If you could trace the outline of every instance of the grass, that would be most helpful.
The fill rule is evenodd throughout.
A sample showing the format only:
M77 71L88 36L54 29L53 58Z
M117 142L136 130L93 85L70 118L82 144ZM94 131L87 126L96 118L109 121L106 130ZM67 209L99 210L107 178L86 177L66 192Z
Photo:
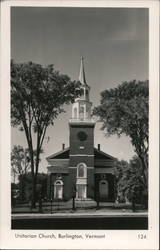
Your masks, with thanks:
M38 213L42 212L48 214L46 213L51 213L51 209L54 212L64 212L62 213L69 212L73 212L72 207L72 200L66 202L62 201L57 202L57 201L52 203L52 205L51 206L51 202L43 202L42 206L42 210L40 210L38 202L36 205L36 208L32 209L30 208L30 204L28 203L21 204L17 204L13 207L12 208L12 213ZM114 203L99 202L99 208L97 208L96 203L95 201L85 202L86 201L80 202L81 201L77 202L76 203L76 211L92 212L97 210L102 211L108 211L127 212L131 212L132 210L131 204L121 203L118 204ZM141 211L145 211L142 206L137 204L136 207L136 212Z

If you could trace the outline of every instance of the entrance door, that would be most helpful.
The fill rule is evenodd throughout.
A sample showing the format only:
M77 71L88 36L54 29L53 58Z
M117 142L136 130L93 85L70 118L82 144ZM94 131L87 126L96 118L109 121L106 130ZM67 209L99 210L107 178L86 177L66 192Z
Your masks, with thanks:
M105 180L101 180L99 184L99 189L100 199L105 200L109 199L108 198L109 191L108 188L108 182Z
M77 166L77 178L76 182L77 190L76 198L79 199L86 199L87 195L87 167L85 163L79 163Z
M63 193L63 185L62 181L56 181L54 185L54 198L57 199L62 199Z
M80 199L85 199L86 197L86 185L77 185L77 198Z

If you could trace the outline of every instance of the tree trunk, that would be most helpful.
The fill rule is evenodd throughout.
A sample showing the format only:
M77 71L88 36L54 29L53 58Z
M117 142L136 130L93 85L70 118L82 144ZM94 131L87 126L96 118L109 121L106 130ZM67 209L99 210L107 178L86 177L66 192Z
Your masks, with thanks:
M37 181L37 177L34 173L34 176L32 176L32 195L31 208L36 208L36 187Z
M23 174L21 174L19 178L20 190L20 201L23 202L24 202L25 198L25 185L24 187L25 183Z
M145 183L143 192L143 196L142 198L143 204L145 209L148 209L148 163L145 157L141 156L140 157L142 165L143 176L144 178Z
M36 199L37 201L36 192L37 178L38 173L39 159L39 151L37 150L36 165L36 169L33 175L32 176L33 181L32 184L32 208L36 208Z
M72 202L72 210L75 211L76 210L75 205L75 197L73 195Z
M148 173L148 170L147 172L148 167L146 161L143 156L140 155L139 158L141 159L142 167L142 172L145 184L145 187L148 191L148 175L147 177Z

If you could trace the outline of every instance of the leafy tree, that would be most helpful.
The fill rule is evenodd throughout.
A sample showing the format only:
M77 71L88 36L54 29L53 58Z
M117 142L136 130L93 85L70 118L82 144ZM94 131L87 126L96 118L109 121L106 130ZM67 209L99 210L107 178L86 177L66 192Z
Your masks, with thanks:
M25 180L26 176L31 168L31 162L29 150L28 148L24 149L22 146L18 145L14 145L12 149L11 156L11 171L13 176L15 177L16 175L18 176L20 191L21 200L24 200L25 198ZM34 161L35 163L36 155L36 151L33 152L34 157ZM41 154L43 152L42 148L41 150Z
M38 173L37 176L36 194L36 201L38 201L39 195L41 195L42 199L46 199L47 195L47 174L43 173ZM32 193L32 176L31 172L28 172L25 176L24 180L25 184L25 193L26 201L29 201L31 197Z
M18 184L14 183L11 183L11 206L13 207L16 203L17 198L19 195L19 189Z
M11 171L15 178L16 174L17 175L19 180L20 192L21 201L22 200L24 200L24 178L28 172L30 168L30 157L28 149L24 149L22 146L18 145L14 145L14 146L11 153Z
M142 169L142 177L143 184L147 189L148 185L148 124L148 98L149 94L148 85L148 81L138 81L134 80L132 81L123 83L116 88L108 90L103 91L101 94L101 98L100 105L94 108L93 114L99 117L102 124L102 130L104 130L106 135L110 135L117 134L119 137L123 134L130 137L132 144L137 155L141 161Z
M125 201L125 195L123 191L124 190L123 188L125 185L124 181L122 181L123 177L123 172L124 174L125 169L127 169L128 165L129 165L127 161L123 160L119 161L118 159L115 163L115 186L116 186L115 188L116 194L115 194L118 201Z
M12 59L11 64L11 118L12 126L17 127L22 131L24 131L27 140L31 163L32 183L32 207L35 207L36 185L37 181L37 177L39 166L40 153L42 148L42 146L48 126L53 125L54 121L61 112L64 112L63 105L68 104L74 101L74 99L80 95L79 82L71 81L69 77L61 74L54 69L53 65L43 66L30 62L26 63L16 64ZM36 158L34 162L34 149L36 152Z
M125 200L127 197L127 200L132 201L133 201L134 198L134 202L143 203L146 207L147 203L147 191L144 186L143 181L143 176L142 165L140 159L136 156L134 156L130 161L129 163L123 160L121 161L117 161L115 171L116 181L117 191L117 195L120 199L121 200Z
M11 161L12 173L15 173L17 175L26 175L26 174L28 171L30 167L30 158L29 151L28 149L24 149L22 146L18 145L14 145L12 149L11 156Z

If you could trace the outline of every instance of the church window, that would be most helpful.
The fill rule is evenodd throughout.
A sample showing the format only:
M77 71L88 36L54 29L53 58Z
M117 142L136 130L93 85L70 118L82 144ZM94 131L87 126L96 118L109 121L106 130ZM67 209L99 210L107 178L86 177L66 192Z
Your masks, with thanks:
M80 165L78 169L78 176L80 177L84 177L84 166Z
M87 172L86 174L87 168L86 170L86 165L82 163L80 163L77 168L77 177L80 178L86 178Z
M81 97L83 100L84 96L84 89L82 87L81 92Z
M83 131L79 131L81 132L78 132L77 136L80 141L85 141L87 138L87 134Z
M75 106L74 111L74 118L77 119L77 108Z
M86 88L86 99L89 99L89 92Z
M84 119L84 107L82 106L80 106L80 119Z

